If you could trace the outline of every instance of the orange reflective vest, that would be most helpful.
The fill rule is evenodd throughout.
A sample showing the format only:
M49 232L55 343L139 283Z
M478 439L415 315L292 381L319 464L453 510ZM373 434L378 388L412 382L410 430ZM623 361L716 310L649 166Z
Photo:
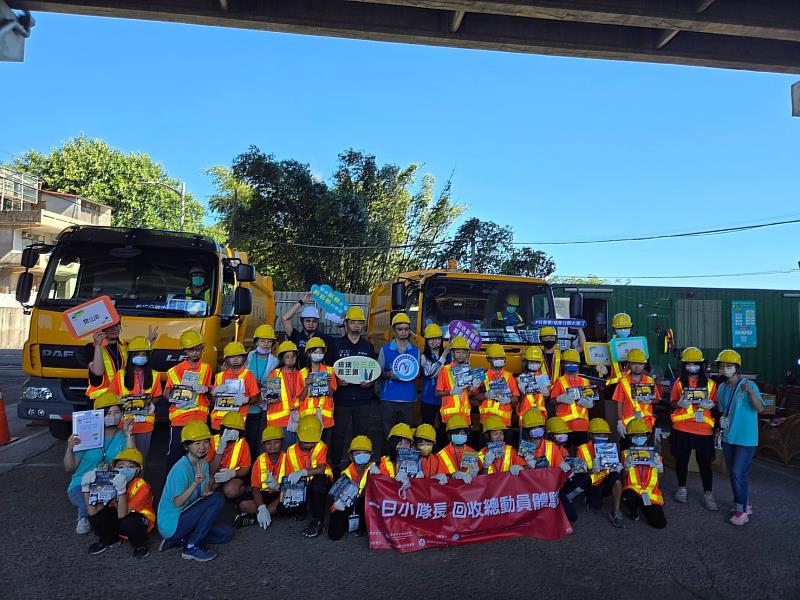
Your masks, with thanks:
M304 452L300 449L299 444L293 444L286 452L281 462L279 473L278 481L282 482L284 477L295 471L314 469L324 464L325 468L324 472L326 476L332 479L333 475L331 467L324 462L327 451L327 446L324 442L320 441L315 446L309 454Z
M504 452L501 464L500 472L508 472L511 465L517 462L515 459L516 452L513 447L505 443ZM493 474L497 472L495 465L496 465L497 459L487 466L484 464L485 456L489 448L485 448L479 452L479 457L480 463L486 468L487 474Z
M208 400L206 394L197 394L195 407L184 409L179 409L176 404L170 402L169 413L169 419L171 424L176 427L183 426L187 423L193 420L201 420L205 422L209 411ZM177 369L180 365L171 368L166 375L172 387L180 385L182 378L182 373L186 371L193 371L189 368L187 363L186 368L179 374ZM208 374L210 371L210 366L203 362L199 363L198 378L200 384L205 386L204 382L209 381Z
M263 491L278 492L279 489L272 490L267 484L268 474L272 473L275 477L276 466L279 468L283 460L284 453L280 452L277 462L273 465L266 452L265 453L260 454L257 460L258 470L258 479L255 478L255 473L253 473L253 477L251 477L251 486L256 487ZM279 481L276 477L276 481Z
M597 473L592 472L594 453L594 446L593 442L589 442L578 447L577 452L578 458L582 459L586 464L593 485L598 485L608 476L610 472L608 469L604 469Z
M126 371L122 367L115 376L119 390L119 396L124 401L126 397L133 395L143 395L152 396L153 390L158 386L160 374L155 371L152 372L152 384L148 387L139 387L137 383L132 391L125 386L125 377ZM154 427L155 419L155 412L143 417L144 420L138 420L134 422L133 434L152 432ZM152 403L156 401L156 399L151 398Z
M533 408L543 413L546 420L547 416L547 412L544 395L539 392L534 393L527 393L521 397L516 409L518 416L521 417L529 410ZM539 376L543 374L541 369L536 372L526 372L533 376Z
M90 399L95 400L105 393L113 380L117 372L116 365L113 360L107 349L107 341L104 340L101 347L101 352L104 368L103 379L100 385L94 387L90 382L87 387L86 394ZM117 346L120 357L121 369L127 362L127 350L124 344L118 340Z
M272 370L268 377L272 378L276 378L280 380L280 401L270 403L267 408L267 424L284 428L288 425L291 411L298 409L298 396L302 388L302 380L299 379L299 371L292 371L290 376L296 377L296 381L294 381L294 389L290 389L290 385L287 383L288 378L283 368Z
M362 475L359 475L355 464L352 462L342 474L347 477L353 482L358 484L359 494L362 494L368 480L369 468L373 465L370 463L366 466Z
M234 442L234 445L230 455L230 459L227 465L221 462L220 467L230 469L234 471L245 465L240 465L239 460L243 445L247 442L242 437ZM212 442L215 452L219 453L224 455L225 449L219 447L221 435L216 435L212 437Z
M479 410L481 423L483 423L488 416L493 415L499 416L507 427L511 426L512 404L501 404L500 402L486 398L480 403ZM506 383L509 387L511 393L513 396L513 387L511 383L513 376L510 372L503 370L501 374ZM489 371L487 371L483 385L486 392L488 394L490 383L493 379L490 378ZM495 377L494 381L500 378Z
M588 409L580 406L575 402L569 404L557 403L556 415L564 420L570 429L574 431L571 421L582 420L588 422ZM571 387L568 376L564 375L557 380L561 387L565 392ZM583 377L578 377L579 383L579 387L588 386L590 381Z
M329 393L328 395L315 397L308 395L299 403L299 412L300 418L310 415L315 417L319 408L322 418L323 428L329 428L334 426L334 420L333 416L334 406L333 396ZM335 391L336 386L333 367L325 365L320 365L319 372L327 373L329 377L330 392ZM311 372L311 368L305 368L300 371L300 378L304 383Z
M664 504L663 496L658 486L659 482L659 474L656 468L644 465L638 465L627 469L627 473L626 482L623 488L625 490L631 490L640 496L647 494L651 504L660 505Z
M129 509L142 515L148 520L148 532L152 530L156 521L156 516L153 510L153 498L151 490L142 477L136 477L128 484L128 503Z
M550 440L543 440L543 441L536 450L534 455L536 459L546 458L550 467L559 467L563 462L563 457L558 446Z
M470 452L474 452L474 450L469 446L465 444L460 451L456 450L454 445L450 443L437 453L440 463L440 472L449 475L461 470L461 457L465 451Z
M677 424L688 421L693 422L697 422L697 414L701 415L702 423L707 426L707 433L704 435L711 435L715 422L710 410L699 409L695 410L695 405L691 404L686 408L676 407L671 416L672 423ZM707 382L708 397L711 399L717 383L710 379ZM678 394L682 395L684 391L680 380L674 382L678 389Z
M627 426L633 419L638 418L645 420L648 424L652 428L655 423L655 418L653 412L653 403L641 403L636 400L633 395L632 386L630 378L630 373L619 379L619 383L624 391L625 397L624 401L622 402L621 413L623 423ZM646 375L642 375L639 385L650 385L655 395L656 386L653 378Z
M394 464L391 459L387 456L383 456L379 464L379 469L381 473L390 477L394 478L396 474L396 469Z
M212 429L219 429L222 418L230 411L220 410L211 410L211 425ZM229 377L225 378L228 371L222 371L215 376L215 386L220 386L228 379L232 379ZM239 412L243 418L247 418L248 408L248 399L246 398L244 404L239 407ZM236 377L243 382L247 375L250 371L243 367L240 372Z
M542 363L542 369L548 376L551 382L554 382L561 374L561 351L556 344L553 355L553 362L552 373L548 365L546 358ZM548 355L543 348L543 353L546 357Z
M450 417L460 413L469 423L471 410L469 395L466 391L456 394L443 396L440 412L442 422L446 424ZM444 391L451 391L455 386L455 379L452 373L452 369L455 364L454 362L444 366L441 370L439 379L437 383L437 390Z

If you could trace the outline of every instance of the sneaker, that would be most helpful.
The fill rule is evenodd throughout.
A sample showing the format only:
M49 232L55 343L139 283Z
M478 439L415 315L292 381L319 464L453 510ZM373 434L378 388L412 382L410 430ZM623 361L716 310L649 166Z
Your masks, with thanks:
M182 545L180 541L170 541L166 538L160 542L159 549L158 547L159 552L163 552L172 548L178 547Z
M719 509L715 499L712 494L704 494L704 504L706 509L710 511L718 511Z
M255 525L257 523L256 516L252 514L246 513L241 513L235 517L234 524L236 529Z
M748 517L753 515L753 510L752 505L748 503L746 507L746 513ZM729 510L729 516L733 516L737 512L736 508L733 508Z
M735 512L730 518L728 522L733 525L739 526L743 526L749 522L749 518L747 513L739 512Z
M310 538L314 538L320 535L323 531L323 525L321 521L317 519L312 519L303 531L302 533L304 537Z
M688 494L686 487L679 487L676 492L673 499L677 502L683 503L687 502L687 498Z
M89 519L86 517L82 517L77 520L76 531L77 534L82 535L90 533L92 528Z
M111 544L105 545L98 541L90 545L88 552L93 555L101 554L107 550L121 544L121 542L119 539Z
M626 505L626 513L629 518L634 521L640 521L639 507L637 506Z
M183 550L181 555L183 559L192 560L203 562L211 561L217 557L217 553L212 550L205 550L198 546L195 546L190 548L188 547Z
M623 516L621 512L615 512L611 511L608 516L610 521L615 528L623 528Z
M133 549L133 557L139 559L145 558L150 555L150 551L148 546L138 547Z

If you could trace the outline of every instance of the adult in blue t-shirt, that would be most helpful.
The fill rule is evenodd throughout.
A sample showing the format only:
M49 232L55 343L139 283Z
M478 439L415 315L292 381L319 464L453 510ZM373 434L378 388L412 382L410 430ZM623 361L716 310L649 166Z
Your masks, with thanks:
M722 431L722 447L728 469L735 502L735 510L728 521L734 525L743 525L748 522L751 509L748 500L749 487L748 482L748 473L758 445L758 415L764 408L762 397L756 385L741 376L740 372L742 367L741 358L738 352L729 349L721 352L717 359L719 373L725 380L718 388L718 399L720 414L720 427Z
M205 421L190 421L182 428L181 439L186 454L173 466L168 475L158 508L158 528L164 539L159 549L163 551L172 547L183 546L182 558L203 562L215 559L218 553L205 547L206 544L224 544L232 539L234 531L233 526L214 523L225 504L223 493L213 490L216 486L210 476L209 466L206 457L209 451L211 434Z
M404 313L398 313L392 319L391 323L395 338L382 347L378 356L378 361L381 367L383 379L380 393L382 421L384 432L383 440L387 439L388 433L395 424L405 423L412 427L414 423L414 411L417 398L417 387L415 379L407 380L401 380L393 370L394 361L401 355L408 354L417 362L417 371L419 367L419 349L410 341L411 325L409 317Z

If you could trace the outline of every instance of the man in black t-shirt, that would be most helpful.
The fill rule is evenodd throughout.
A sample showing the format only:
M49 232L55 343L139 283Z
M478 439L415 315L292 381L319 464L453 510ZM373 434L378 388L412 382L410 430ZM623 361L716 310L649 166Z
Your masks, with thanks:
M328 365L333 363L328 360L332 355L330 350L332 343L331 338L322 332L320 326L320 314L317 308L312 304L313 300L312 294L308 293L287 311L282 317L282 321L287 338L298 346L298 368L302 369L308 366L308 358L305 351L305 346L308 340L313 337L318 337L322 339L329 350L325 360ZM298 330L294 328L293 318L300 310L300 320L302 328Z

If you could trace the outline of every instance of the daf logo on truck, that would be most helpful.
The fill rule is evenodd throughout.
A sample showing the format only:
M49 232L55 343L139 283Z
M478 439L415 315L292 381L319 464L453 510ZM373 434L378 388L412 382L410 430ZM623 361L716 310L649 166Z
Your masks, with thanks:
M41 353L42 357L47 358L51 357L58 358L73 358L76 356L76 352L72 350L59 350L43 349Z

